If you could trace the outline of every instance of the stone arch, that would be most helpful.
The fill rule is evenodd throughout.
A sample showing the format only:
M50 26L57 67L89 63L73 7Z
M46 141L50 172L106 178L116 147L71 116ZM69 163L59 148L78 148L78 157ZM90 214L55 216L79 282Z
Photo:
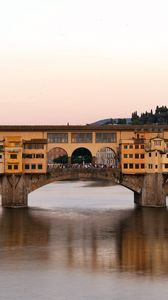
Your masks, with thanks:
M59 162L62 163L60 162L65 163L68 162L68 154L66 150L60 147L55 147L51 149L48 153L48 164L53 164L55 159L55 163L57 158L58 160L58 164ZM59 160L60 157L60 161ZM62 157L62 161L61 159Z
M112 148L108 147L103 147L101 148L97 151L95 159L95 163L99 165L106 165L108 167L114 167L112 168L116 167L117 163L117 159L115 151Z
M92 154L90 150L84 147L78 147L80 148L76 148L72 153L71 159L71 163L76 163L80 164L85 163L91 163L92 161Z

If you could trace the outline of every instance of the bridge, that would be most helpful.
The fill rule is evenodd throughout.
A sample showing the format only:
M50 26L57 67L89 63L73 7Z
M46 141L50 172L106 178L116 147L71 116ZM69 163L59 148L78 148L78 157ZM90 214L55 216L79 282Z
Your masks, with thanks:
M2 197L2 207L24 207L28 205L28 194L33 191L42 186L57 180L70 180L83 179L88 180L101 179L110 181L124 186L134 192L134 202L140 206L147 206L164 207L166 204L166 196L168 192L168 125L118 125L94 126L90 125L82 126L10 126L0 126L0 186ZM52 165L61 167L55 169Z
M45 174L13 174L11 175L7 174L0 177L1 190L2 198L2 207L27 207L28 203L28 194L37 189L43 186L56 181L69 180L107 180L112 183L121 185L129 189L134 192L134 200L135 204L139 206L160 207L166 207L166 195L168 195L168 175L156 174L140 174L130 175L122 174L118 168L114 169L110 168L86 168L80 167L78 168L70 167L68 168L55 168L51 169Z

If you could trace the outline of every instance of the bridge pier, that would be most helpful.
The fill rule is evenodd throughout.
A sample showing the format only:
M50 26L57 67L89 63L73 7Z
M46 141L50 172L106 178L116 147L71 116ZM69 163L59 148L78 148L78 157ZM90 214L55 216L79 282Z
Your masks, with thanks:
M25 185L25 181L23 175L17 175L14 174L10 175L4 175L2 179L2 206L5 207L13 208L22 207L27 207L28 194L27 189Z
M163 175L158 173L154 173L156 174L145 174L143 180L142 186L141 193L134 192L134 201L138 206L151 207L165 207L166 205L166 195L164 191L163 184Z

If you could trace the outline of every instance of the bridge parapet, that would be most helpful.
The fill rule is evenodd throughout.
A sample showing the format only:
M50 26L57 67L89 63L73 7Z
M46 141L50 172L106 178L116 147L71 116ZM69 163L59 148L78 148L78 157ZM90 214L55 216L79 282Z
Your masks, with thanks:
M108 180L114 183L119 183L120 171L119 169L105 168L85 168L79 167L81 168L53 168L49 170L46 174L38 174L40 175L35 174L31 176L31 185L29 182L29 192L35 190L40 187L53 182L55 181L64 180L97 180L95 179L104 180Z

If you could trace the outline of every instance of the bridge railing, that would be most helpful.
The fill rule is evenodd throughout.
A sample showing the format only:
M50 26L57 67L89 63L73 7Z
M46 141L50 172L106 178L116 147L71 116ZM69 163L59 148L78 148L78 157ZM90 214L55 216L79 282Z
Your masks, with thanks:
M120 169L116 168L97 166L89 166L87 167L83 165L69 165L67 166L56 166L50 166L48 169L48 174L49 178L60 177L60 178L68 176L69 179L69 177L80 178L86 178L91 179L89 178L97 179L107 179L111 180L112 178L117 183L121 175L120 173Z
M65 170L69 169L73 170L71 169L88 170L92 170L90 169L94 170L96 169L103 170L101 169L107 170L107 169L111 170L111 169L115 170L116 169L120 169L116 166L111 166L101 165L85 164L48 164L47 168L47 172L48 170L49 172L55 170L63 169Z

